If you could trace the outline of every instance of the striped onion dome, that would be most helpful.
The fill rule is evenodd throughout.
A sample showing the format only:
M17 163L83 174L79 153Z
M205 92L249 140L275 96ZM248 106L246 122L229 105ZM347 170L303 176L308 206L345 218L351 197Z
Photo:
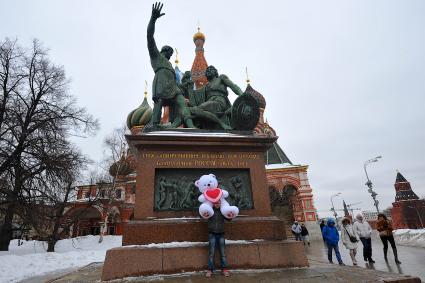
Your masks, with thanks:
M137 126L143 126L150 122L153 113L152 109L148 103L146 95L145 95L144 99L141 105L137 108L130 112L127 117L127 127L130 129Z

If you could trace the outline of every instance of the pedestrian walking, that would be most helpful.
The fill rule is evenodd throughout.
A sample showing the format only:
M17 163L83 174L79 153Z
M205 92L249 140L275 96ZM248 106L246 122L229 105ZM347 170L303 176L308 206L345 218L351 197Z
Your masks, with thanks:
M324 227L325 226L326 226L325 222L323 219L320 224L320 230L322 231Z
M359 238L357 234L354 229L350 219L346 217L344 217L342 221L341 237L344 245L349 251L350 256L354 265L356 266L357 264L356 256L357 252L357 242L359 242Z
M393 229L392 224L387 218L384 214L380 213L379 215L378 213L377 230L379 231L379 235L384 247L383 248L385 261L387 261L388 242L390 242L393 251L396 264L401 264L401 263L398 258L397 248L396 247L392 231Z
M295 240L297 241L301 241L301 227L298 222L299 221L294 221L294 222L291 228L292 231L295 236Z
M219 248L221 268L222 272L224 276L228 277L230 274L227 268L227 262L225 252L224 222L225 219L230 220L224 217L220 211L220 206L221 204L219 200L218 202L213 204L214 213L213 216L208 219L208 236L209 244L208 265L208 269L205 275L207 277L211 277L215 267L214 261L215 257L215 251L217 246Z
M332 250L336 251L335 252L336 257L338 261L339 265L345 265L342 260L341 257L338 246L339 239L339 235L338 231L335 226L335 222L332 218L327 221L327 225L323 227L322 234L323 236L328 249L328 259L330 263L333 263L332 258Z
M325 222L323 219L320 224L320 231L322 232L324 227L326 226ZM325 240L323 236L323 235L322 233L322 238L325 243Z
M309 233L303 222L301 225L301 238L303 242L304 246L307 242L308 246L310 246L309 235Z
M359 237L361 242L362 242L363 248L363 255L364 261L368 261L370 263L375 263L375 262L372 258L372 244L371 239L372 233L372 229L368 222L363 220L363 216L359 213L356 217L357 221L353 223L353 227L355 231Z

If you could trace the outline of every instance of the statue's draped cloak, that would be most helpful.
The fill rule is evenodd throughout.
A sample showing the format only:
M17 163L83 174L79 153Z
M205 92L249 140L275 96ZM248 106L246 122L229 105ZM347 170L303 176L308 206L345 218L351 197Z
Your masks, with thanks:
M171 64L162 54L158 53L158 55L151 58L151 63L153 70L154 68L155 75L152 86L153 101L155 102L159 99L163 99L166 100L174 98L177 93L179 93L179 90L175 81L175 72Z

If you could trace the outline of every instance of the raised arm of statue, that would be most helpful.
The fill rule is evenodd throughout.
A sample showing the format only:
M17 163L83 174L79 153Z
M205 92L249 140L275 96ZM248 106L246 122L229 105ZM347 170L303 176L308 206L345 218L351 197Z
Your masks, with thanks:
M223 83L228 87L236 94L238 95L238 96L243 94L243 91L235 84L225 75L220 75L220 77Z
M152 5L152 12L150 20L148 25L147 32L147 38L149 54L151 58L156 57L159 55L159 51L156 45L155 38L154 40L155 24L156 20L162 16L166 14L161 12L163 6L164 5L159 2Z

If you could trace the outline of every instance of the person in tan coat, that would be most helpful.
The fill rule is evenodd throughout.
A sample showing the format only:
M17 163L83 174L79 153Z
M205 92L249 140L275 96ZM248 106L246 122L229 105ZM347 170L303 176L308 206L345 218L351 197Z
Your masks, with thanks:
M398 258L397 248L396 247L392 231L393 229L392 224L387 218L385 215L380 213L379 215L378 213L377 229L379 233L380 238L384 246L383 248L385 261L387 261L388 242L390 242L393 251L396 264L401 264L401 263Z

